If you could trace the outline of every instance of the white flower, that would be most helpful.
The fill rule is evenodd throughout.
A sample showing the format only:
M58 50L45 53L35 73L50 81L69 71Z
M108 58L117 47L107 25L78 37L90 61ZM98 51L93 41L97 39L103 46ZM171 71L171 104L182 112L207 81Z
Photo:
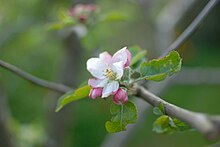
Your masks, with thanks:
M118 51L112 56L107 52L104 52L99 55L99 58L90 58L87 62L87 70L96 78L90 79L89 78L88 84L94 88L103 88L102 93L102 98L108 97L108 96L113 94L116 93L119 88L119 82L123 75L124 69L125 67L129 66L131 58L131 54L128 50L126 46Z

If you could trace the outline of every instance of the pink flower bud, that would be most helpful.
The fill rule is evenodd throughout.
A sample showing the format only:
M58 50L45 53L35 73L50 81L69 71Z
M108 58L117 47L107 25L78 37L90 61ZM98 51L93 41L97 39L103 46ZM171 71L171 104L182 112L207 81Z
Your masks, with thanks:
M86 23L87 19L87 16L83 15L80 15L79 18L78 18L80 23Z
M128 49L127 47L126 52L127 56L127 60L124 66L125 67L126 67L130 66L130 62L131 62L132 55Z
M98 97L101 97L102 95L102 88L92 88L90 91L89 96L90 98L95 99Z
M124 89L120 88L119 88L115 95L113 97L113 102L119 105L126 103L128 101L128 97L127 93Z

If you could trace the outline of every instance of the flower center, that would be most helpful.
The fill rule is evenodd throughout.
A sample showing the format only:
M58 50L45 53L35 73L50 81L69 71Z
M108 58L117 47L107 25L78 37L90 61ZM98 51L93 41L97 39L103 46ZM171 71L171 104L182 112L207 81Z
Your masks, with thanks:
M106 69L105 72L104 76L105 75L106 76L111 80L115 80L116 78L116 74L110 69Z

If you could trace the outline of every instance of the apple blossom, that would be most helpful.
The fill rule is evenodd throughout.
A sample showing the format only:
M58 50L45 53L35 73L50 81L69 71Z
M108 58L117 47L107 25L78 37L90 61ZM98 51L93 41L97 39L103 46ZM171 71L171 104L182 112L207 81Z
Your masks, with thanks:
M81 4L77 4L76 6L69 10L69 15L73 17L77 18L80 23L86 23L87 19L88 19L89 15L95 11L96 11L97 8L96 5L90 4L85 5Z
M128 101L128 97L127 93L124 89L120 88L118 90L113 97L113 102L119 105L126 103Z
M131 58L131 54L127 48L126 46L118 51L112 56L107 52L104 52L99 55L99 58L90 58L87 62L87 70L95 77L91 79L89 79L88 84L89 85L93 88L103 88L102 93L102 98L108 97L108 96L112 95L117 92L119 88L119 84L120 80L122 77L124 72L124 68L128 67L130 64Z

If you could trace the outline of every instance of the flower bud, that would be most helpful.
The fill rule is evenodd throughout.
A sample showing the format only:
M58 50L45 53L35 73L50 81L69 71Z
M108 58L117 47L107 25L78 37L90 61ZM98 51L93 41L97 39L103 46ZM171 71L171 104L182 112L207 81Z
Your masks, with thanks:
M126 103L128 101L128 97L127 93L124 89L120 88L118 90L113 97L113 102L119 105Z
M78 18L80 23L86 23L87 19L87 16L83 15L80 15L79 18Z
M128 47L126 50L127 58L127 60L124 66L125 67L131 66L130 65L130 64L132 56L131 52L128 50Z
M95 99L98 97L101 97L102 95L102 88L92 88L90 91L89 96L90 98Z

